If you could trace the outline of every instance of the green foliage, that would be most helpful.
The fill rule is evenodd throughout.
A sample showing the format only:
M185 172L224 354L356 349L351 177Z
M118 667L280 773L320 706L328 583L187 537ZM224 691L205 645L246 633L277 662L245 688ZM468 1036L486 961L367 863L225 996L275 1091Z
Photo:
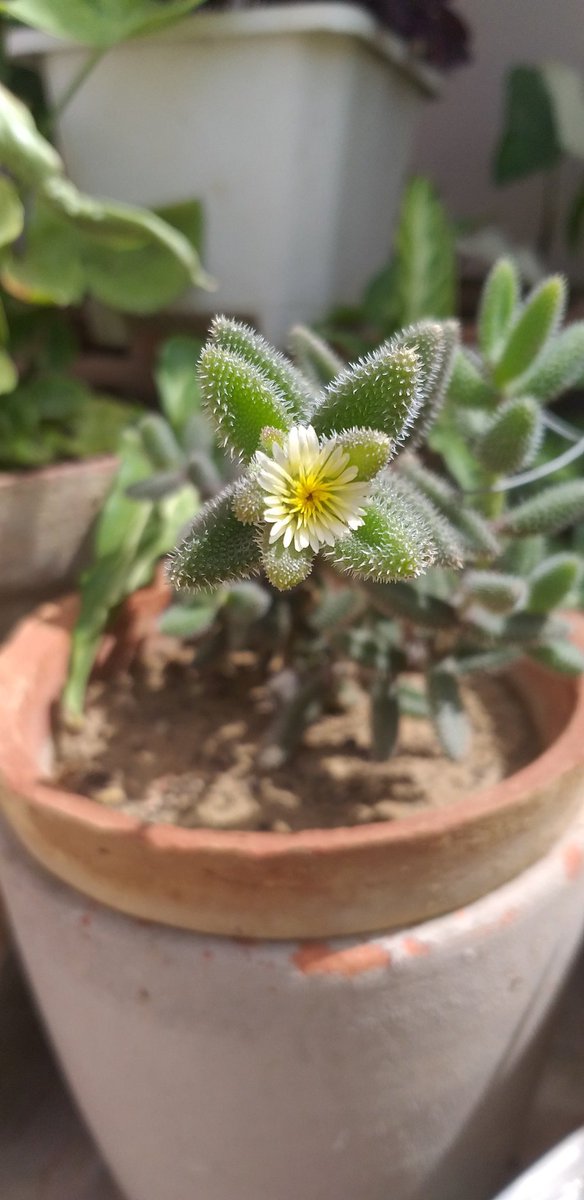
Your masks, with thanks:
M312 330L305 326L297 325L291 330L290 339L290 346L294 357L303 373L316 387L327 386L343 369L344 363L329 345Z
M556 330L563 317L566 293L565 281L559 276L552 276L534 290L512 323L501 353L494 369L494 381L499 386L503 386L523 375L531 367L548 340Z
M503 132L496 152L494 172L496 182L502 184L515 181L537 171L550 169L560 161L562 152L558 136L552 102L547 88L537 67L518 66L511 70L507 78L504 123Z
M104 50L126 39L154 32L173 23L199 6L202 0L165 0L164 5L155 0L101 0L98 4L91 0L23 0L5 0L0 5L0 9L5 15L56 37L75 41Z
M512 398L503 403L492 417L487 428L476 444L476 454L481 465L488 471L494 473L512 473L530 464L534 459L540 444L542 433L542 425L540 407L536 400L528 396Z
M512 270L503 262L487 282L479 323L481 348L457 354L455 324L421 320L329 379L335 360L325 344L302 333L295 346L308 378L244 326L218 319L202 355L199 384L190 377L181 346L165 351L164 410L172 431L154 414L145 419L140 445L148 451L149 469L129 489L153 509L193 472L193 453L199 453L215 483L171 560L169 578L192 598L177 597L162 625L166 631L193 639L199 664L246 646L266 672L274 710L260 757L260 767L280 765L298 745L309 723L326 710L346 704L358 684L369 693L371 753L381 759L393 751L404 711L432 720L444 751L455 759L465 754L471 735L465 704L466 686L476 673L506 670L520 655L573 675L584 665L556 611L572 601L580 581L580 556L545 541L584 516L584 484L580 479L544 483L537 442L548 419L539 397L565 369L565 334L557 330L562 288L556 279L520 303ZM185 439L201 412L188 412L202 394L229 449L245 458L236 478L231 477L201 427L187 448ZM451 444L457 452L429 465L427 447L411 451L424 422L434 422L431 446ZM509 379L503 383L497 369L506 360ZM414 671L419 677L414 687L402 677ZM529 378L530 394L518 389Z
M434 189L427 179L418 176L408 183L403 199L396 241L396 264L395 283L396 305L399 323L405 325L419 321L426 317L442 318L450 316L454 312L455 294L454 244L452 229Z
M377 429L395 442L404 439L421 405L421 363L417 352L410 347L402 347L394 342L388 342L339 376L329 387L312 415L312 424L319 435L331 435L355 428Z
M488 363L498 362L504 344L507 331L513 319L519 301L519 279L514 265L509 259L500 259L490 274L482 294L478 320L478 340L481 353Z
M123 599L152 580L158 561L172 549L180 532L199 505L199 495L190 478L188 431L192 420L201 419L199 389L193 382L201 345L195 340L176 338L165 344L159 355L156 372L161 394L161 405L170 423L157 414L147 414L130 429L122 433L118 446L120 465L114 484L95 527L93 560L81 580L81 612L74 631L72 651L64 699L65 711L69 717L78 718L82 712L86 686L102 633ZM160 488L160 475L170 474L166 487ZM218 467L222 467L222 461L213 447Z
M441 320L454 315L456 298L456 266L454 229L431 183L426 178L414 177L406 186L402 198L392 256L389 263L370 281L358 306L333 312L323 324L321 332L351 359L377 346L391 335L409 325L426 319ZM325 374L332 369L318 353L316 359L312 350L313 361L297 359L313 380L324 383L330 382L332 375L327 379ZM338 375L340 366L332 367L333 375Z
M28 303L66 305L79 302L87 293L121 311L143 313L155 311L181 294L189 286L208 286L208 280L200 265L197 248L183 230L200 227L200 207L194 204L168 210L168 219L135 207L83 195L65 176L64 166L56 150L41 136L27 108L0 84L0 165L11 178L4 183L2 241L5 248L0 266L0 281L8 293Z
M203 351L200 361L199 379L206 406L219 434L235 453L249 460L259 448L262 430L267 426L283 432L290 428L292 419L282 394L263 371L235 352L226 350L219 345L209 344Z

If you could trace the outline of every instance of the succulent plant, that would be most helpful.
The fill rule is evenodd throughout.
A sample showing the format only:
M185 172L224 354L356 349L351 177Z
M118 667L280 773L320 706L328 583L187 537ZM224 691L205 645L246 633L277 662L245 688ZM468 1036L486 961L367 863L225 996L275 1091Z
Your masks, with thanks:
M564 299L563 281L552 277L522 303L513 267L500 262L487 281L481 305L478 350L459 347L455 322L420 321L347 368L315 333L298 326L292 334L295 362L272 349L260 336L236 322L217 317L199 360L199 388L208 413L206 425L187 365L172 387L164 383L164 411L175 441L162 432L161 418L145 417L150 467L130 490L136 504L153 503L196 473L198 494L209 497L169 562L169 574L179 591L160 621L165 632L194 639L198 663L210 662L244 646L257 656L275 704L261 753L263 766L276 766L295 750L307 725L328 707L348 704L359 685L370 697L372 754L382 759L393 751L402 713L431 719L447 754L462 757L471 739L461 684L477 673L499 671L524 654L556 670L581 672L584 662L556 611L575 597L582 576L580 555L548 538L584 516L584 481L544 479L553 464L530 466L550 420L544 401L558 396L584 368L584 325L560 328ZM175 455L194 416L198 425L196 454ZM211 423L233 457L222 459L214 448ZM427 450L430 443L457 451L441 459ZM195 502L192 486L181 511Z
M243 469L238 480L201 509L187 537L175 552L169 574L175 586L202 590L258 574L261 569L273 586L284 591L306 580L320 551L328 564L355 578L387 581L417 576L443 553L422 518L411 519L409 499L396 485L387 464L420 436L444 394L457 338L456 324L423 323L407 329L363 359L337 374L325 387L318 387L253 331L233 321L217 317L200 360L199 378L207 409L219 435ZM302 354L317 358L315 338L301 344Z

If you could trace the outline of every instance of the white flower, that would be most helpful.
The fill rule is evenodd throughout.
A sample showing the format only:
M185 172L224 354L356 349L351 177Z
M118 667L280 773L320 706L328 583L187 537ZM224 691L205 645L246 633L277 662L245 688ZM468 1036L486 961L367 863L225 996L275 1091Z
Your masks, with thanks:
M264 520L271 524L270 543L282 539L285 548L293 544L297 552L311 547L316 553L323 544L333 545L337 539L363 524L363 503L368 495L369 484L355 481L358 472L356 467L350 465L349 454L341 447L328 440L322 446L313 427L299 426L291 428L282 445L274 442L272 446L272 458L258 450L256 458L259 468L257 479L265 494Z

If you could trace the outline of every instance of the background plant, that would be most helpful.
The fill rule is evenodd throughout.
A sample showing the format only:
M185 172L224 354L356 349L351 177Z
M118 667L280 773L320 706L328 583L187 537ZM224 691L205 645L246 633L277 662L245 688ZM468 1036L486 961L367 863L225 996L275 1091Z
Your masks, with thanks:
M76 348L70 325L53 310L78 304L88 295L124 312L151 313L175 298L190 284L207 285L196 248L201 234L201 210L196 201L167 209L165 218L141 209L92 198L78 191L65 176L63 164L54 147L40 134L27 107L0 84L0 276L0 392L5 396L0 413L1 459L2 466L36 466L59 458L80 457L113 449L120 427L131 414L107 399L95 396L69 373Z
M553 62L539 65L518 65L510 70L507 77L503 126L495 154L493 169L495 182L504 185L539 173L543 182L540 226L538 240L540 253L548 258L556 234L561 227L567 246L573 251L580 248L584 234L584 110L584 75L563 63ZM575 162L581 166L581 179L563 212L559 176L569 161Z

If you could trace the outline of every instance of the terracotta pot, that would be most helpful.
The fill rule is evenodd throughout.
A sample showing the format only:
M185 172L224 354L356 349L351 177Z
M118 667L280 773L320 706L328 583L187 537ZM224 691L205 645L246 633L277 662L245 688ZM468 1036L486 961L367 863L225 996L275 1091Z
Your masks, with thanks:
M38 781L50 760L50 710L63 682L72 604L46 607L22 625L0 655L0 768L5 780L0 802L8 820L2 840L0 873L13 928L42 1011L79 1104L128 1200L297 1200L298 1194L325 1200L460 1200L487 1200L501 1182L532 1087L548 1017L578 947L584 925L584 821L583 817L584 693L582 685L525 665L517 676L549 744L537 761L501 785L439 812L385 826L287 835L214 833L140 824L80 797L66 795ZM410 925L447 908L450 914ZM366 933L399 925L399 932Z
M22 624L0 654L0 710L11 715L0 731L0 769L5 781L1 802L8 819L30 852L56 875L93 898L132 915L201 932L262 938L329 937L403 926L467 904L511 878L542 856L571 821L584 799L584 682L551 674L528 661L514 671L514 681L530 707L546 748L532 763L503 782L446 807L391 823L292 834L189 830L163 825L149 825L38 781L40 769L50 758L50 714L63 686L69 652L71 605L48 605ZM584 639L584 619L573 619L578 638ZM144 605L150 604L150 592L144 591Z
M0 609L17 611L27 600L54 592L74 580L82 561L89 530L111 484L116 468L116 460L112 455L83 461L55 465L36 470L17 473L0 473L0 544L2 548L2 569L0 581Z

